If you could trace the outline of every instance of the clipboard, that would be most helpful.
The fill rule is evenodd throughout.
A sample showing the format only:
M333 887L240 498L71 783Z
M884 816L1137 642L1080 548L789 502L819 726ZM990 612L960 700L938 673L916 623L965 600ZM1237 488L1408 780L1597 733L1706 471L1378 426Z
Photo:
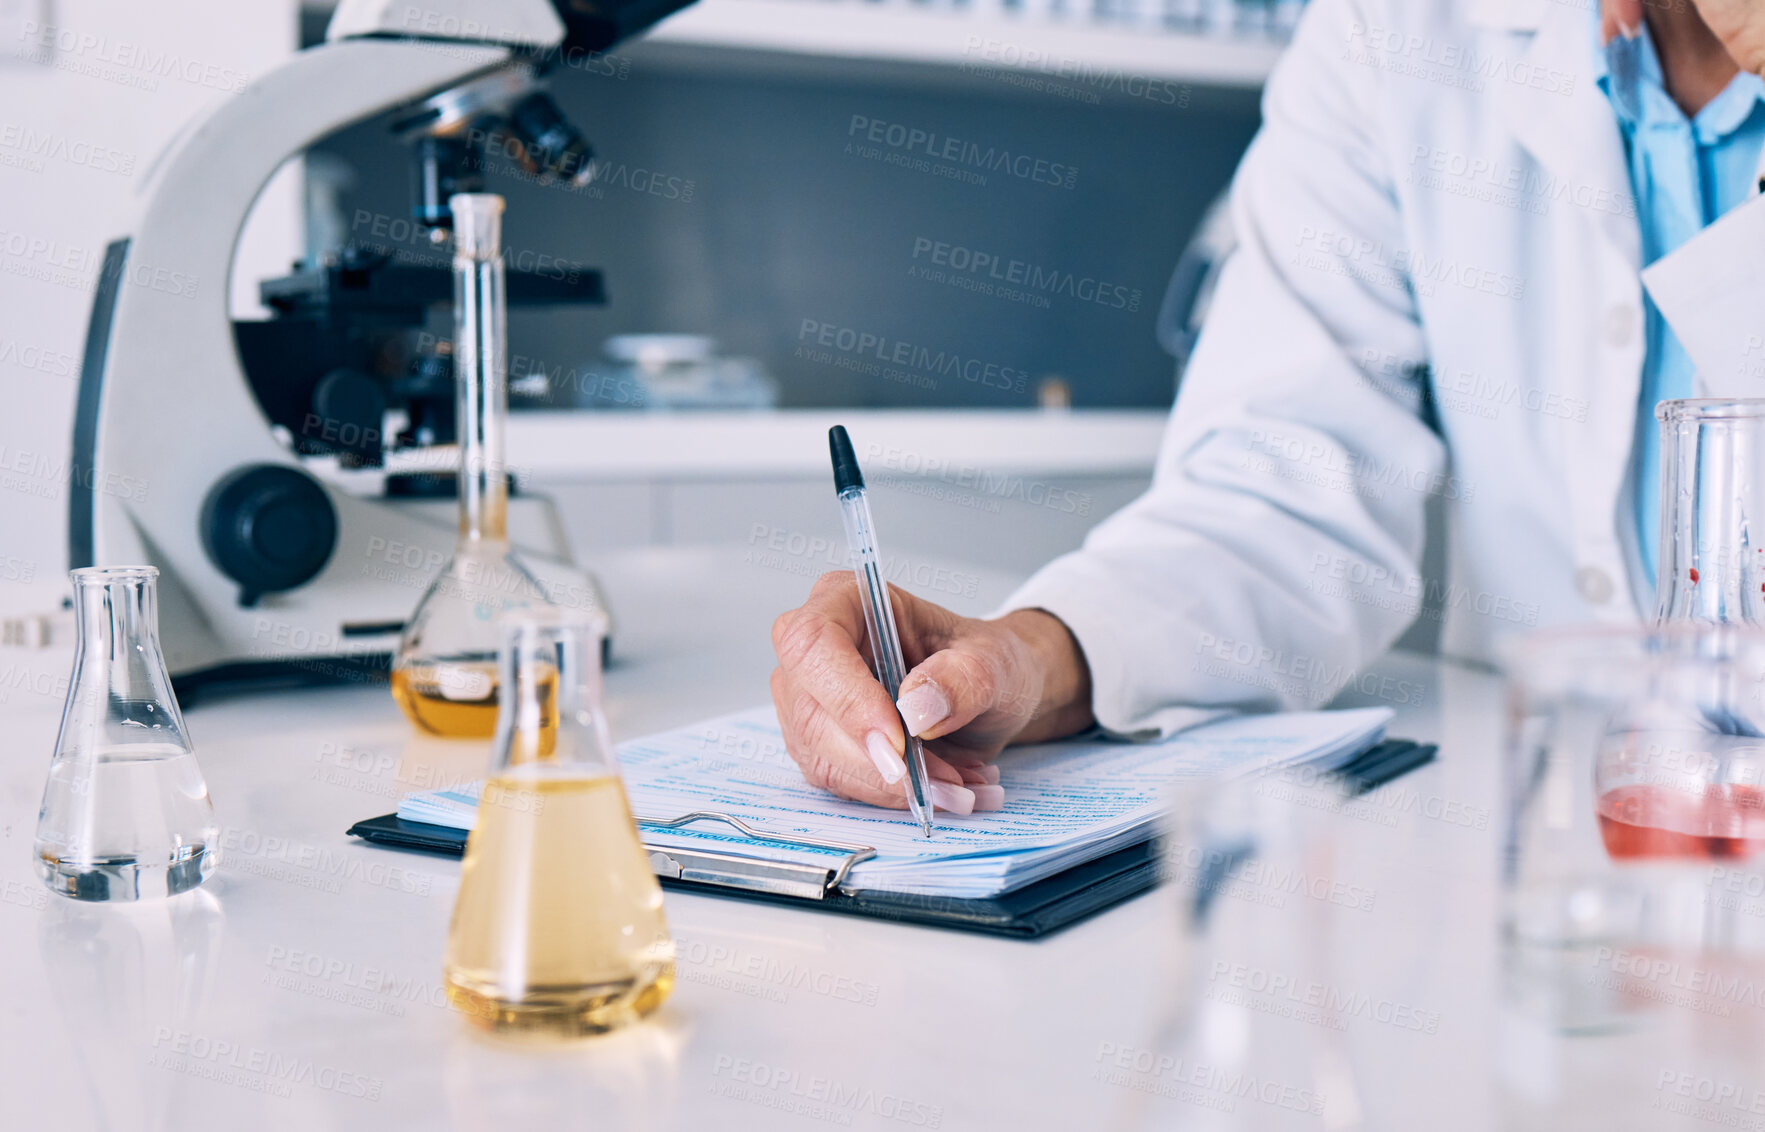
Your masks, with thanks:
M875 848L851 843L780 836L760 831L736 817L715 811L695 811L670 820L635 819L641 827L676 829L702 821L723 823L759 844L781 845L840 854L825 864L778 860L717 850L645 845L650 864L664 888L1019 939L1038 939L1081 921L1155 887L1162 878L1160 846L1154 837L1111 851L1055 875L988 898L960 898L846 888L845 881L852 867L876 855ZM409 821L389 814L358 822L346 832L380 846L458 857L464 854L468 830ZM1365 792L1433 760L1437 747L1390 738L1369 748L1336 770L1355 793Z
M961 898L843 888L843 882L852 867L876 854L870 846L766 835L734 817L712 811L697 811L666 822L637 818L640 827L678 828L699 821L724 822L758 843L843 852L845 856L825 864L775 860L711 850L645 845L652 868L664 888L1022 939L1041 938L1154 887L1158 880L1160 857L1156 841L1150 838L1078 865L1059 874L989 898ZM347 832L377 845L457 857L463 854L469 831L451 827L411 822L389 814L355 823Z

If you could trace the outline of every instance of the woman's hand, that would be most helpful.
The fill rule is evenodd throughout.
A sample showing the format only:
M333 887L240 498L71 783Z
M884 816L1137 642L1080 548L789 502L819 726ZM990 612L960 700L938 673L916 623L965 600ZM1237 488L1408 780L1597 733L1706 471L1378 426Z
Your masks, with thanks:
M1721 42L1737 66L1750 74L1765 74L1765 3L1760 0L1695 0L1695 4L1705 23ZM1621 0L1624 4L1642 8L1642 0ZM1653 4L1666 0L1648 0Z
M891 586L891 600L909 673L902 684L899 711L867 664L868 634L854 574L844 570L821 576L804 605L778 617L772 636L779 663L770 682L787 749L811 783L846 797L892 808L906 808L903 720L925 743L930 796L935 807L957 813L1001 809L1004 798L992 760L1009 742L1055 738L1091 724L1089 674L1077 642L1059 619L1039 610L1016 611L994 622L965 618Z
M1765 74L1765 0L1691 0L1703 22L1720 42L1735 65L1751 74ZM1684 13L1687 0L1601 0L1602 39L1608 43L1617 35L1634 36L1639 30L1649 9L1655 8L1657 19Z

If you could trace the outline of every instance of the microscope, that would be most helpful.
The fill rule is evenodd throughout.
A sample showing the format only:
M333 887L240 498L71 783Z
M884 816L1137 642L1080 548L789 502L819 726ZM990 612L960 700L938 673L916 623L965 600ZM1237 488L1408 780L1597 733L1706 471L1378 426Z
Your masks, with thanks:
M592 151L543 90L545 75L562 61L605 50L684 6L691 0L340 0L323 44L302 52L184 130L157 162L133 232L108 244L91 313L76 410L69 524L69 567L145 562L159 567L163 648L179 695L234 682L370 680L383 677L405 621L456 541L451 505L453 474L442 460L425 472L387 475L377 496L346 490L315 467L378 468L401 449L442 453L452 437L452 366L443 342L387 365L387 342L408 337L453 290L444 251L426 263L354 246L259 287L275 318L233 323L227 284L236 244L255 199L282 162L342 128L385 114L413 152L417 189L411 224L439 249L448 239L450 194L476 190L484 138L537 179L582 182L593 175ZM603 303L598 271L508 272L509 303ZM594 579L570 561L561 538L544 554L516 535L525 563L548 591L584 594L602 605ZM387 408L403 409L406 427L386 437Z

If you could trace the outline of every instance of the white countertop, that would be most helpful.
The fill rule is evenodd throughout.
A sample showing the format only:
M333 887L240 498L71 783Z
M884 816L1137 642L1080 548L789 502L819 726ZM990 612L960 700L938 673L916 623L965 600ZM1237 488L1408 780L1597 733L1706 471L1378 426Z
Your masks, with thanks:
M665 906L681 950L677 990L653 1023L562 1050L513 1047L474 1035L443 1003L438 968L459 867L452 860L371 848L343 835L351 821L387 811L429 774L472 776L484 765L483 746L416 740L382 687L293 692L196 704L187 717L228 842L219 872L199 893L140 907L83 906L49 896L30 872L29 846L60 707L53 695L14 690L3 709L6 761L0 781L0 1128L89 1129L682 1129L803 1128L1082 1129L1119 1126L1133 1104L1147 1103L1152 1127L1211 1126L1219 1111L1137 1086L1109 1069L1117 1050L1145 1047L1163 1005L1157 986L1178 934L1165 896L1150 893L1041 942L1020 942L669 892ZM1392 849L1375 905L1359 926L1365 978L1440 1015L1436 1034L1357 1024L1347 1035L1364 1127L1433 1130L1488 1125L1487 1048L1496 863L1499 702L1492 677L1399 655L1378 670L1410 684L1390 733L1443 742L1440 761L1402 780L1423 804L1394 808L1393 824L1360 831ZM809 575L746 560L741 548L639 551L598 562L624 631L607 692L616 737L630 737L766 700L771 618L806 592ZM1428 797L1489 809L1482 831L1429 816ZM1012 579L988 577L963 611L980 612L1005 593Z

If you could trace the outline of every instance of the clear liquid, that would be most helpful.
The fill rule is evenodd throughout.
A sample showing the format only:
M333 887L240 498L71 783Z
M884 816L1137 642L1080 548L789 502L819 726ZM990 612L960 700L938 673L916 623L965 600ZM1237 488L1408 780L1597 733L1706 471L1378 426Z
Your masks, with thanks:
M59 758L51 765L38 824L35 848L38 875L50 889L71 898L98 901L125 901L173 895L199 886L218 864L217 826L202 774L194 755L175 744L141 744L102 748L89 755Z
M674 981L674 947L663 916L662 893L636 835L622 784L617 777L561 778L525 774L498 775L487 783L467 849L447 947L444 972L449 1000L479 1026L503 1032L572 1036L602 1032L631 1022L655 1010L669 995Z

